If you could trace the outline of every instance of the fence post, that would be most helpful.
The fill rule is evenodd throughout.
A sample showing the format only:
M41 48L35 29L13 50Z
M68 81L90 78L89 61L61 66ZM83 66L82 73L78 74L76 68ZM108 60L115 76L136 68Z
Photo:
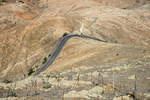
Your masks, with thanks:
M91 81L92 85L91 83L91 89L93 84L92 80L93 82L92 77L92 71L90 77L91 77Z
M137 84L136 85L137 77L135 73L135 77L134 86L133 96L134 94L134 100L136 100L136 96Z
M81 74L77 74L77 85L79 85L80 75Z
M64 88L62 86L62 100L64 100Z
M114 93L115 83L114 74L114 70L113 72L113 91Z

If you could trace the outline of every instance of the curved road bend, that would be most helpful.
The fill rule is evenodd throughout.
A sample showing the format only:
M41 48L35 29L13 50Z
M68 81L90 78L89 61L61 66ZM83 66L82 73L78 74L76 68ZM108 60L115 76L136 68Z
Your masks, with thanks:
M61 39L56 47L54 51L48 59L46 63L44 64L40 70L34 73L34 75L37 75L46 70L54 61L60 52L67 41L71 38L75 37L86 38L96 40L102 42L106 42L106 41L98 39L98 38L91 36L84 35L74 34L70 34L68 35L67 35L61 38Z

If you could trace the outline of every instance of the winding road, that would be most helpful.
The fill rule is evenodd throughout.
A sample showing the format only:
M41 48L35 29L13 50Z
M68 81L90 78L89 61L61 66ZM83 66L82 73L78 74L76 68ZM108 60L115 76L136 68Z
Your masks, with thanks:
M84 35L80 34L82 35L76 34L68 34L70 35L63 36L60 40L54 51L48 59L46 63L44 64L40 70L34 73L34 75L37 75L44 71L49 67L51 66L49 65L53 65L52 64L55 60L58 55L64 46L67 41L71 38L76 37L84 38L91 39L102 42L106 42L106 41L98 39L98 38L91 36Z

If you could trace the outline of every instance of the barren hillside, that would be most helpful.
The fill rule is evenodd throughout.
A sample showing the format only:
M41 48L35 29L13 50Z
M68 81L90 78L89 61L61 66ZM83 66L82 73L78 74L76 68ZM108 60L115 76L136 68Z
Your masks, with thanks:
M7 2L1 2L0 7L0 75L1 79L16 79L25 77L27 78L29 74L29 70L32 69L35 71L39 70L43 65L45 60L50 56L62 36L66 32L70 34L75 33L81 34L81 32L86 35L94 36L100 39L108 41L106 43L98 42L93 40L77 38L73 38L68 41L52 65L47 70L42 73L42 75L58 71L63 72L84 66L86 68L80 71L85 71L85 69L90 67L92 71L96 71L95 66L100 66L101 71L110 68L110 72L107 76L111 75L113 67L114 69L118 64L122 69L115 73L126 74L137 74L141 77L145 72L145 77L141 78L139 87L140 87L142 80L146 80L145 85L140 88L146 87L150 84L150 80L146 79L149 74L148 69L149 71L150 47L150 0L62 0L64 1L56 0L32 0L12 1L8 0ZM144 92L150 90L148 88ZM127 67L126 66L132 67L131 69ZM135 66L140 66L138 68Z

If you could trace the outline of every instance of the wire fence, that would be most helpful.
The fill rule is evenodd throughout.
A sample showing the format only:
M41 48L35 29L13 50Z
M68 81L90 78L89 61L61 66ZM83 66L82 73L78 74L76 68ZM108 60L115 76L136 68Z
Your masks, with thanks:
M118 93L118 95L127 95L129 93L133 93L131 94L136 95L136 93L139 88L137 88L137 76L135 75L129 76L131 75L122 75L113 73L109 78L104 77L102 73L96 74L98 75L93 75L91 72L89 75L85 75L81 74L83 75L78 74L77 73L76 78L71 76L68 78L70 80L79 82L84 80L85 81L90 81L92 83L90 88L92 88L96 86L107 87L109 88L109 92L110 90L114 96L117 91ZM70 99L64 98L65 90L64 90L60 88L60 91L62 94L59 99L62 100L72 100ZM74 97L73 100L85 100L84 98ZM100 100L97 98L92 98L94 99L90 99L93 100ZM58 97L53 97L55 98L54 100L57 98L58 100ZM74 88L77 88L78 86L78 85L77 83L77 87ZM88 78L83 78L86 77ZM60 86L61 88L61 85Z
M65 94L69 94L67 93L71 91L76 91L76 92L71 94L75 95L78 92L83 90L88 91L93 88L97 86L101 87L104 89L103 94L107 94L109 95L108 98L111 99L115 96L120 96L129 94L129 93L135 96L135 98L137 93L138 95L138 92L144 91L149 88L150 91L150 87L148 86L142 85L141 81L139 77L143 77L138 75L125 74L121 74L114 72L113 71L110 75L109 73L107 76L105 72L95 71L97 72L79 73L71 72L65 76L65 80L69 82L72 81L77 83L73 84L75 83L70 83L71 87L68 88L64 87L63 80L60 79L58 73L57 74L57 84L51 89L45 92L41 91L37 88L39 83L37 83L38 77L35 81L31 80L31 87L34 88L32 87L36 88L35 91L31 90L32 91L25 91L28 92L27 95L28 96L37 96L38 99L36 100L41 100L39 99L41 96L44 97L51 98L51 100L86 100L86 98L78 96L70 97L72 98L66 97L65 98ZM3 93L2 97L7 97L13 93L13 89L12 91L10 88L9 93ZM89 82L92 84L85 86L80 86L79 84L84 81L85 82ZM101 100L101 99L97 97L92 98L91 96L90 100ZM47 81L46 79L41 82L46 83L47 83L50 78L47 78ZM26 92L22 93L25 94L25 93Z

